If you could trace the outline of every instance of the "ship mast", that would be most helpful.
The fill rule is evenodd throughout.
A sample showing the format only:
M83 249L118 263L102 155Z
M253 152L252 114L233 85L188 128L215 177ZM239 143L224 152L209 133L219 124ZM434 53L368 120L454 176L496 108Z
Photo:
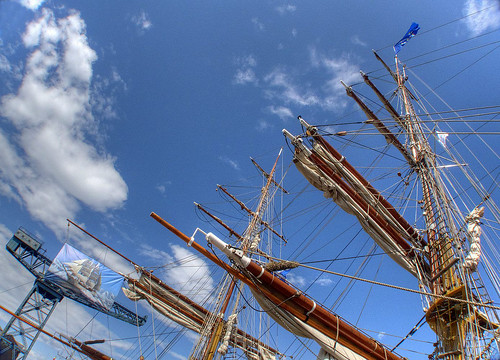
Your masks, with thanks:
M227 317L226 313L235 290L241 284L232 276L229 281L220 292L219 298L224 300L218 300L220 310L212 312L217 316L214 320L207 322L198 341L191 354L190 358L195 359L212 360L216 355L217 350L223 339L224 318L235 319L237 315L234 311ZM259 202L256 211L252 211L228 192L224 187L218 185L218 189L220 189L250 214L251 218L248 226L243 235L239 236L235 231L231 229L220 220L209 213L198 204L196 206L213 218L220 224L224 226L230 233L236 235L240 243L241 249L245 255L249 250L253 252L257 250L260 240L260 234L259 225L263 225L284 240L282 236L272 229L269 224L262 219L262 214L269 200L269 191L272 184L279 186L274 180L274 175L282 150L281 148L272 169L269 174L259 167L266 179L266 183L262 190ZM239 299L239 295L234 301L233 309L236 309ZM255 160L251 159L254 164L256 164ZM224 352L224 350L219 350L219 352ZM226 346L220 346L224 349Z
M404 106L403 127L407 134L411 153L414 160L414 169L420 181L422 189L422 213L425 220L428 249L428 259L431 269L431 278L428 286L431 293L461 300L478 299L478 294L474 294L467 280L471 275L471 270L465 268L460 261L462 254L459 242L460 235L450 210L451 200L446 196L445 187L436 164L436 155L432 150L422 128L420 121L410 100L410 94L405 85L406 78L406 69L395 56L398 90ZM478 309L470 305L464 305L449 299L436 298L431 296L427 300L430 306L426 309L426 318L429 325L436 333L439 340L434 355L436 359L454 360L475 359L482 358L485 354L480 349L484 343L481 326L477 326ZM487 326L490 322L486 320Z

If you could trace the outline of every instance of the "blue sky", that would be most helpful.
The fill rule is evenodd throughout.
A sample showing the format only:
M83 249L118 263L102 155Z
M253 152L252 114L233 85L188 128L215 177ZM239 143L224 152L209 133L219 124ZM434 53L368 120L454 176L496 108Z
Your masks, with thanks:
M335 2L227 1L215 2L197 1L167 2L25 1L0 1L0 208L1 264L6 264L1 283L2 304L13 310L30 287L32 279L4 250L4 245L20 225L44 240L48 255L54 258L64 241L70 241L89 255L103 258L112 269L130 272L130 266L71 229L67 231L66 218L72 219L138 263L153 267L191 256L187 250L148 217L153 210L189 234L201 224L192 203L220 204L221 199L215 192L215 184L261 182L249 160L250 155L269 170L279 149L286 145L280 130L285 127L299 134L298 114L315 124L334 124L357 110L339 82L360 83L359 70L381 75L380 66L370 51L375 48L388 63L392 65L392 45L400 39L413 21L420 23L421 32L404 47L400 55L425 82L456 109L497 104L500 53L496 45L500 15L498 4L491 0L397 2L383 1ZM65 300L48 326L74 336L94 314ZM137 333L99 315L94 322L94 334L108 338L133 337ZM213 269L196 257L196 267L170 269L163 274L167 280L179 282L192 276L201 278ZM193 340L188 336L171 350L170 358L187 358ZM54 354L54 344L42 338L32 358ZM102 348L106 351L125 351L134 340L125 340ZM419 318L418 311L403 325L393 332L406 333ZM293 168L291 187L296 190L306 185ZM450 58L445 56L484 44L488 46ZM315 278L312 273L295 280L306 285ZM392 321L374 319L367 327L381 321L389 333ZM405 274L395 278L409 286L415 286ZM402 308L419 306L420 300L414 297ZM211 292L216 282L210 277L204 291ZM283 163L287 167L292 155L286 148ZM67 313L75 314L79 321L68 324ZM450 49L439 50L453 43L462 43ZM347 313L349 320L355 323L357 316ZM428 61L442 56L447 58L434 62ZM0 314L3 325L8 317ZM391 276L390 264L385 272Z

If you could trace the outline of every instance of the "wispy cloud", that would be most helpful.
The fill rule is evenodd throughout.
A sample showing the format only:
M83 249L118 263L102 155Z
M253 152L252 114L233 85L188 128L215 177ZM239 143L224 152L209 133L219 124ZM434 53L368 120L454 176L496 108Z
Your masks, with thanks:
M0 146L2 153L0 160L0 190L2 194L16 200L35 217L57 233L64 228L66 217L74 218L82 203L95 210L102 212L122 206L127 197L127 186L114 166L115 159L92 144L92 134L96 134L97 124L93 117L91 84L92 80L92 65L97 59L95 51L89 47L85 31L85 23L76 12L57 20L51 11L44 9L39 17L27 25L23 38L24 45L31 52L26 62L24 76L17 92L6 95L0 100L0 114L11 123L9 131L0 129Z
M239 165L237 161L233 160L226 156L219 156L219 160L220 160L225 163L232 167L235 170L240 170Z
M188 359L184 356L172 351L168 351L170 352L167 354L173 358L181 360L186 360Z
M261 131L261 132L269 129L272 128L272 123L271 125L268 121L261 119L257 122L256 130Z
M163 196L166 192L167 187L171 185L171 183L170 181L166 181L162 183L157 185L156 188Z
M248 83L255 83L257 82L257 78L254 71L252 69L246 68L248 69L238 69L235 74L234 77L234 83L241 85Z
M500 23L500 3L496 0L466 0L463 11L464 15L469 15L464 20L469 31L474 35L480 34L488 30L497 28Z
M261 88L264 96L274 103L265 109L270 114L277 115L282 119L293 116L289 106L302 107L315 107L331 111L339 111L347 105L344 89L339 80L343 80L348 84L358 80L359 76L359 68L355 60L348 55L330 56L320 52L314 47L309 47L309 66L302 66L300 70L291 66L279 65L259 79L252 76L252 82ZM310 78L325 79L316 84L311 83ZM264 129L267 124L260 122L258 129ZM246 84L242 80L239 84Z
M287 274L287 280L294 285L300 288L302 288L306 286L306 279L303 277L292 272L291 272Z
M164 265L160 274L165 283L179 291L193 300L200 303L207 300L211 301L213 292L216 284L210 274L210 270L208 264L201 258L185 247L177 245L170 245L170 252L154 249L147 245L141 245L141 253L148 256L149 260L157 264Z
M329 286L333 284L333 280L329 278L321 278L317 280L316 279L315 283L321 286Z
M143 10L142 10L138 13L140 14L135 15L132 17L132 21L138 28L141 34L150 29L153 25L150 19L148 14Z
M246 56L236 58L234 62L236 64L237 68L236 72L234 76L233 81L235 84L242 85L249 83L257 84L258 82L254 69L257 65L257 61L253 55L251 54Z
M352 35L350 41L351 39L351 43L361 46L365 47L368 45L365 42L360 39L358 35Z
M4 55L0 54L0 71L9 72L11 71L11 65L7 58Z
M255 17L251 19L251 21L255 28L259 31L264 31L265 29L265 27L263 23L256 17Z
M267 109L271 114L276 115L282 120L286 120L294 116L293 115L292 111L287 107L283 106L276 106L272 105L274 106L269 106Z
M280 14L282 15L286 13L292 13L296 11L296 7L295 5L287 4L285 5L283 5L276 7L276 11Z
M282 67L278 67L266 75L264 79L269 86L266 90L266 95L272 99L278 99L288 104L294 104L302 106L310 106L319 104L320 100L313 90L300 87L296 84L293 77L291 76L289 71L287 71Z

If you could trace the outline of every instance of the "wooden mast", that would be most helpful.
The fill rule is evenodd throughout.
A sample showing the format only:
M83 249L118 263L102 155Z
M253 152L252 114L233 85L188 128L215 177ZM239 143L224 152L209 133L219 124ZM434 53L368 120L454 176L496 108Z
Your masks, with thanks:
M241 241L241 247L244 253L251 247L253 246L254 238L258 236L257 227L259 224L263 224L270 228L269 225L262 220L262 211L267 201L270 185L275 182L273 178L275 170L282 152L281 148L272 169L270 173L263 172L267 179L265 186L262 190L262 194L259 203L255 212L250 210L240 202L238 202L242 208L248 210L252 217L250 223L243 237L240 237ZM222 340L224 319L226 314L227 309L237 283L236 279L232 278L229 284L222 304L220 310L216 316L215 324L212 327L209 338L204 350L202 358L204 360L212 360L221 341ZM225 193L229 195L235 200L237 200L231 195L225 189L218 185ZM200 342L205 340L200 338ZM253 158L252 161L256 164Z
M456 258L452 246L452 238L457 234L449 233L454 227L453 220L440 205L446 202L446 197L441 190L443 186L440 178L434 170L436 167L433 153L423 132L417 116L410 100L410 96L404 84L405 70L400 71L397 54L395 58L398 87L401 94L405 110L404 120L411 146L412 155L416 163L416 170L421 182L423 194L423 214L426 222L432 280L430 287L432 293L460 299L466 298L468 290L455 270ZM431 301L430 306L426 313L427 322L436 333L440 343L437 352L439 358L447 360L465 360L467 330L466 330L470 315L468 306L462 306L452 301L439 298Z

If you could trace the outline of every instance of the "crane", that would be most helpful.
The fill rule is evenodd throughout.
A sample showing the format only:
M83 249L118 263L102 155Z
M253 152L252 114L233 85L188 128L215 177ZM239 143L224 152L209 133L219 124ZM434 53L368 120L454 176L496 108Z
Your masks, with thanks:
M0 334L0 359L2 359L2 354L7 351L12 353L15 360L19 354L21 359L26 359L43 328L58 304L65 296L81 304L128 323L141 326L146 322L146 317L140 317L115 301L109 310L68 289L62 287L44 276L53 261L45 255L45 251L42 247L43 244L21 226L6 245L6 250L12 255L29 271L34 275L36 279L32 288L26 296L11 319ZM22 316L28 318L36 327L31 327L18 320L16 317Z

